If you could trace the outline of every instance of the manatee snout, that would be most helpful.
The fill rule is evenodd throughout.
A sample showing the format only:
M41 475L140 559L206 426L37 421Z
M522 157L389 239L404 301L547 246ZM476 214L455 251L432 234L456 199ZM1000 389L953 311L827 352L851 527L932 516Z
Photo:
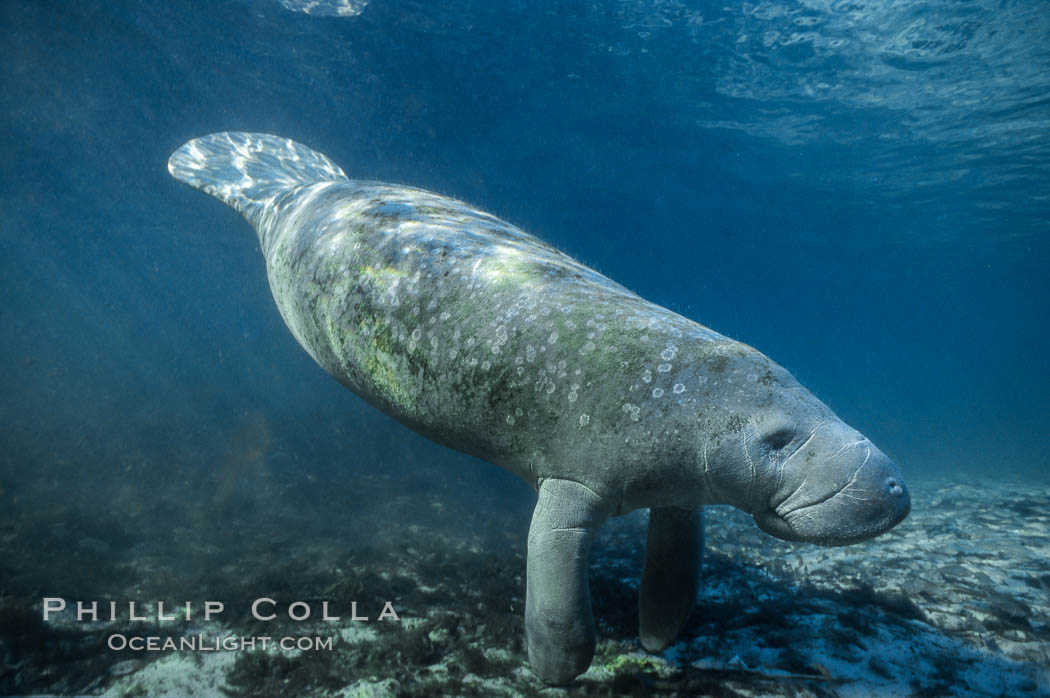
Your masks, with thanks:
M843 429L831 429L803 453L794 455L784 463L785 473L780 491L773 497L768 508L754 512L755 523L764 531L785 540L809 542L827 546L849 545L875 537L887 531L906 518L910 511L910 495L895 464L869 440L854 432L845 440L841 438Z

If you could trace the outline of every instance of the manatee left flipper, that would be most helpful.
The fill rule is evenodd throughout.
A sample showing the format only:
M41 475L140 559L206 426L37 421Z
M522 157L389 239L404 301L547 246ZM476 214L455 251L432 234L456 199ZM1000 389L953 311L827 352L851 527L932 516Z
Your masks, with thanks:
M525 620L529 660L533 670L544 682L554 685L566 684L587 669L592 659L596 643L589 591L588 566L590 546L599 527L609 517L609 504L585 485L570 480L546 479L541 482L528 538L527 577Z
M659 652L666 648L678 634L693 608L699 586L704 534L704 519L702 507L653 507L650 511L649 528L645 560L639 595L639 619L641 644L648 652Z

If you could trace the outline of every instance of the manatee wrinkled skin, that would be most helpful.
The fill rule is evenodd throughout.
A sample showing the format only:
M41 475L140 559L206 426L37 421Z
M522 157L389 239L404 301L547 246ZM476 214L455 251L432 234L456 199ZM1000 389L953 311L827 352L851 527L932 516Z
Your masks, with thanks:
M529 660L538 677L550 684L567 684L590 666L596 641L588 587L588 552L597 530L608 517L649 507L649 531L639 604L641 643L649 651L660 651L674 639L693 606L699 584L704 505L729 504L751 514L760 529L785 540L842 546L881 534L906 517L911 503L904 483L890 459L763 354L640 297L517 228L458 201L411 187L348 179L328 158L292 141L267 134L219 133L190 141L172 154L168 169L177 178L211 194L240 211L258 233L276 306L298 341L327 372L371 404L430 439L504 467L532 484L539 493L528 538L526 620Z

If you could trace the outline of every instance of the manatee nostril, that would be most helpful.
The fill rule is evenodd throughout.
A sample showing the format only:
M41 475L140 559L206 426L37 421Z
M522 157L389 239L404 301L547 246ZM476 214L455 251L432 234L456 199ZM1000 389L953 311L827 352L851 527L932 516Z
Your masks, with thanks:
M898 496L903 494L903 488L898 480L894 478L890 478L887 482L888 487L890 494Z

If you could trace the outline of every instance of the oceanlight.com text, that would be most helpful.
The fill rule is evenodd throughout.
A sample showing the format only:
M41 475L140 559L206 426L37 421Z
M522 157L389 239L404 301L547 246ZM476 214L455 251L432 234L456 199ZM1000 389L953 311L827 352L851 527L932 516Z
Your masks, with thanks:
M108 648L115 651L127 649L135 651L223 651L270 650L331 651L333 647L334 637L313 636L287 637L276 638L268 636L239 636L207 637L201 634L178 637L125 635L117 633L108 636L107 643Z

